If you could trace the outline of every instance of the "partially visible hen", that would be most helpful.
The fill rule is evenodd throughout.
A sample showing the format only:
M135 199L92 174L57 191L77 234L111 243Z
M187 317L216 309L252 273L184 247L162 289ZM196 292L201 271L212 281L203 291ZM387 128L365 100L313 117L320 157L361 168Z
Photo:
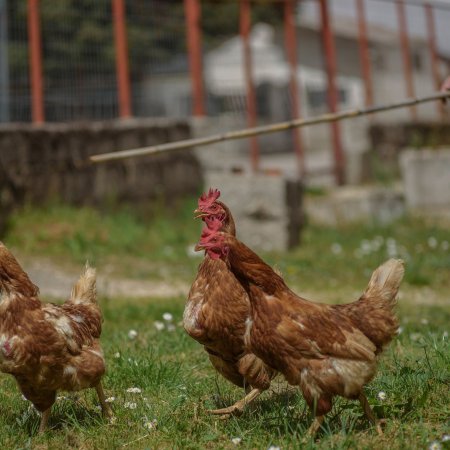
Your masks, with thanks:
M357 302L341 305L331 305L311 302L300 297L290 290L281 277L257 255L232 235L220 231L220 220L208 229L204 229L199 245L212 257L222 260L245 288L251 303L251 320L248 324L246 337L251 351L274 369L282 373L290 384L299 386L310 408L314 411L316 418L308 432L313 435L317 432L326 414L331 410L333 397L337 395L350 399L359 399L368 418L377 425L377 432L382 433L362 389L375 375L380 354L397 333L398 321L393 311L395 300L404 271L402 261L391 259L375 270L364 293Z
M102 315L96 300L96 276L95 269L87 267L73 288L69 299L63 305L44 304L39 300L37 287L30 280L9 250L0 241L0 370L14 376L23 394L42 414L39 433L45 430L53 403L59 390L76 391L87 388L96 388L104 415L111 416L110 410L106 402L101 383L101 379L105 371L105 361L99 340L101 332Z
M261 392L270 386L271 379L275 376L276 372L269 368L256 356L245 349L244 337L246 328L246 321L250 314L250 303L246 292L224 262L219 259L214 260L210 256L206 255L199 267L197 276L190 290L183 317L184 328L190 336L203 345L214 368L229 381L240 387L253 388L244 399L227 408L212 410L213 414L229 415L242 413L244 406L256 398ZM235 227L233 218L227 206L218 200L220 192L210 190L208 194L204 194L199 200L199 206L196 211L197 217L201 217L207 225L219 217L221 221L221 229L235 236Z

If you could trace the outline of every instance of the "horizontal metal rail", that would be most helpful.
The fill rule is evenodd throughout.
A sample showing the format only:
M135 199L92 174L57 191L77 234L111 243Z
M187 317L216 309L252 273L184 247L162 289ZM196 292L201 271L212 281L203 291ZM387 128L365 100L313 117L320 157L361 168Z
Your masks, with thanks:
M160 153L195 147L203 146L230 140L240 139L283 131L291 129L342 120L355 118L361 116L412 106L423 103L439 100L443 100L450 97L450 91L446 91L418 98L412 98L389 104L375 106L327 114L305 119L298 119L262 126L227 132L206 137L190 139L127 150L94 155L89 158L91 162L96 163Z

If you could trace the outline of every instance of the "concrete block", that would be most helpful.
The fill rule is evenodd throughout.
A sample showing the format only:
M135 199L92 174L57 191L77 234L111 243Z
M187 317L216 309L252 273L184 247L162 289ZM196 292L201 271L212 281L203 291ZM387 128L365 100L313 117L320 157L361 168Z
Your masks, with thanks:
M413 210L436 211L445 209L450 210L450 148L444 149L430 149L416 150L412 149L406 150L401 154L400 163L404 187L407 206Z
M300 241L300 233L303 222L302 197L303 191L300 180L288 179L278 174L254 174L210 171L205 173L205 188L218 188L221 192L221 199L231 210L236 223L237 237L254 250L270 251L279 250L285 250L297 246Z

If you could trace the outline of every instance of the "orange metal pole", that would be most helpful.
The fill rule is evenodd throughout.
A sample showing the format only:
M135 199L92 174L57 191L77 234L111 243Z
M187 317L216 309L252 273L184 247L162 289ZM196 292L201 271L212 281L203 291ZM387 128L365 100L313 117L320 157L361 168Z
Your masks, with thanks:
M240 33L243 47L244 65L244 72L246 85L247 99L247 122L249 127L255 127L257 119L256 102L256 97L252 77L252 67L251 52L249 40L251 25L251 8L249 0L240 0ZM250 137L251 163L253 171L257 171L259 168L259 145L256 137Z
M128 47L126 27L125 7L124 0L112 0L112 8L114 27L114 32L116 56L116 70L118 86L119 112L120 118L127 118L131 116L131 103L130 86L128 56Z
M198 0L184 0L184 4L186 21L187 38L190 72L192 88L193 106L193 116L205 116L203 83L202 70L201 32L200 27L201 8Z
M365 102L367 107L372 106L373 104L373 89L371 67L371 63L369 53L368 37L364 0L356 0L356 5L358 21L359 49L361 69L365 85Z
M406 83L406 93L408 97L415 97L415 92L412 74L413 74L411 61L410 50L407 27L406 15L404 1L402 0L396 0L397 12L399 25L402 54L404 71L404 75ZM414 105L410 108L412 120L417 120L417 109Z
M329 109L332 114L338 111L338 92L336 82L337 65L334 41L332 33L330 17L327 0L319 0L321 18L322 22L322 38L325 57L325 61L328 84L328 99ZM345 172L345 158L342 143L341 129L338 122L331 122L331 127L333 148L335 163L335 171L336 181L338 185L344 184Z
M436 31L435 27L434 14L432 6L427 2L424 5L427 22L428 45L429 47L431 63L432 72L434 80L434 87L437 92L440 88L442 80L439 71L439 61L436 40ZM437 109L440 116L442 120L445 120L447 116L445 107L443 102L436 102Z
M42 50L41 35L39 13L39 0L28 0L28 30L29 48L30 68L31 90L32 121L35 123L42 123L45 121L43 87L42 68Z
M284 34L286 51L290 69L290 87L292 114L292 118L296 119L300 117L300 98L297 79L297 46L295 22L295 15L294 2L297 0L285 0L284 7ZM299 174L303 177L305 176L305 168L303 142L301 136L299 128L292 130L294 149L297 157Z

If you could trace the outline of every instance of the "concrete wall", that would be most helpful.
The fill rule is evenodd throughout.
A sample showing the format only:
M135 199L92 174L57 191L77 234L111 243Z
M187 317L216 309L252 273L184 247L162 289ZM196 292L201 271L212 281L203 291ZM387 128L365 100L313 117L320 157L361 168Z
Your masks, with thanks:
M13 124L0 127L0 231L10 209L26 202L40 204L55 199L75 205L99 205L106 201L129 202L145 204L152 200L161 199L170 202L186 195L199 193L203 185L201 169L197 159L190 151L185 151L123 160L94 165L88 164L88 156L95 154L116 151L182 139L190 138L190 126L184 121L168 120L135 119L124 121L110 121L91 123L61 124L48 124L38 127L26 124Z

